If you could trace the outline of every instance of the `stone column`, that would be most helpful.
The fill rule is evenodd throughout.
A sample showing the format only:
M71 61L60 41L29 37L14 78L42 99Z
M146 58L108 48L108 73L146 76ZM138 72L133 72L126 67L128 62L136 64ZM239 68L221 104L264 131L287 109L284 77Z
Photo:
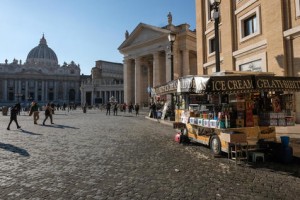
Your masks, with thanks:
M157 86L161 84L160 74L160 70L161 70L159 66L160 66L160 61L159 52L155 52L153 55L153 87Z
M135 102L131 102L133 103L137 103L141 105L141 75L142 77L141 72L141 59L140 57L135 59L135 93L134 91L135 95Z
M128 104L129 101L131 101L132 86L131 81L133 78L133 74L131 73L132 71L131 60L129 59L125 59L124 62L124 73L123 71L124 75L124 101Z
M45 99L47 102L45 103L48 103L48 81L46 81L45 84Z
M171 79L171 53L169 49L167 52L166 50L166 56L165 60L166 66L165 64L166 68L166 74L164 75L166 75L165 79L166 77L166 82L170 81Z
M45 82L43 79L42 84L42 89L41 93L42 97L41 97L43 102L45 102Z
M34 98L37 102L38 98L38 82L36 79L35 84L35 93L34 91L35 95Z
M18 80L18 93L21 94L21 80ZM19 97L20 99L21 101L21 97Z
M6 79L4 82L4 96L3 96L5 101L9 100L8 99L7 96L8 98L8 91L7 90L8 82Z
M58 97L57 92L57 81L54 81L54 91L53 91L54 93L53 98L55 102L57 99L57 95Z
M191 72L190 71L189 54L189 50L184 50L183 53L183 76L190 75Z
M26 80L25 83L25 95L26 101L29 97L28 90L28 80Z

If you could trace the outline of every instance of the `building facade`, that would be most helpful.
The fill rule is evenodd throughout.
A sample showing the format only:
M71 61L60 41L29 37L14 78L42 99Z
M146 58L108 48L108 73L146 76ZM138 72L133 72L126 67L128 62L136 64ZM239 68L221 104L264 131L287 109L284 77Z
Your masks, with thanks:
M173 75L174 79L186 75L197 74L196 38L196 32L189 29L191 27L187 24L183 24L176 26L172 24L172 16L169 12L167 25L163 27L158 27L142 23L139 24L130 34L126 30L124 42L120 45L119 50L124 57L124 99L126 103L137 103L141 105L147 105L149 102L149 93L153 87L163 84L171 80L171 59L170 43L168 40L169 33L176 34L176 39L173 45Z
M80 86L81 94L81 104L84 105L86 104L92 106L101 104L105 104L113 99L114 102L123 103L124 101L124 96L123 73L123 65L120 63L116 63L100 60L96 61L96 66L92 68L91 72L91 76L84 78L81 82L81 88Z
M270 1L262 0L241 0L227 1L223 0L219 6L220 12L219 34L221 71L229 70L240 71L250 71L273 72L279 76L300 76L300 63L299 59L300 53L300 0L274 0ZM215 40L214 22L212 17L213 9L210 5L209 0L196 0L196 15L198 70L198 74L210 74L216 71L215 65L215 61L214 38ZM299 93L295 93L295 102L296 122L300 124L300 97Z
M76 103L80 102L80 66L75 64L72 60L71 64L64 63L61 67L58 63L57 57L54 51L48 47L46 39L43 35L38 46L34 48L29 52L25 63L23 65L21 60L19 61L15 59L10 64L7 59L5 62L0 64L0 105L11 105L17 102L27 105L34 100L41 104L44 104L48 102L59 103L67 103L71 102Z

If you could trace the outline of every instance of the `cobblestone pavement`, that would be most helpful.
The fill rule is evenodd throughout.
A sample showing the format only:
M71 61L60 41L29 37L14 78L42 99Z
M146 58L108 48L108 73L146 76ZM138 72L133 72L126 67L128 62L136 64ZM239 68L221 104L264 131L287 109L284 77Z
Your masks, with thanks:
M174 131L171 127L145 119L144 116L135 116L130 114L115 116L106 116L104 112L89 109L85 115L82 111L73 111L69 112L59 111L54 116L54 124L45 126L33 124L32 117L22 115L18 117L22 129L18 130L13 122L10 132L6 128L9 120L9 116L0 116L0 199L122 199L223 199L299 199L300 193L300 182L299 163L283 164L269 162L244 165L236 165L225 157L217 158L212 157L208 148L194 144L188 145L182 145L174 142ZM39 123L45 118L42 113Z

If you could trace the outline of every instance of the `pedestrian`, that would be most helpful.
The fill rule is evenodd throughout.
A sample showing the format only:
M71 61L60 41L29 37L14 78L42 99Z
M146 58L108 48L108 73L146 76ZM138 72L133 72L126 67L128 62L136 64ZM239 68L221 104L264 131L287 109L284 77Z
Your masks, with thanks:
M140 115L139 114L139 104L136 103L134 109L136 113L136 116Z
M18 115L20 115L21 109L21 104L19 102L16 104L18 111Z
M53 111L52 113L52 108L50 104L51 103L48 103L45 109L45 118L43 122L43 125L45 125L45 123L49 116L51 124L54 124L53 121L52 115Z
M33 113L33 118L34 124L37 124L37 122L39 119L39 107L37 103L38 102L33 101L31 105L30 111L30 115L29 113L30 117Z
M151 114L152 118L156 119L157 118L156 111L156 106L155 102L153 102L150 107L151 111Z
M128 107L128 112L131 113L132 113L133 108L134 108L132 103L130 103Z
M109 101L106 106L106 111L107 109L106 115L109 115L107 114L111 115L110 114L111 105Z
M113 109L114 115L117 116L118 106L117 102L116 104L115 102Z
M10 126L13 120L14 121L15 121L16 124L18 129L22 128L21 127L21 125L20 127L17 120L18 108L16 104L11 110L10 113L10 121L8 125L7 130L10 130Z

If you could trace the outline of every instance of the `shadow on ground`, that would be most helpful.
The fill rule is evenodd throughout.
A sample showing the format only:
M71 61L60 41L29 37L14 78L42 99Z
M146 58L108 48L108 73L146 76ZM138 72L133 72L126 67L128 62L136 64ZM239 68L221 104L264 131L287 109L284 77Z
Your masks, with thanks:
M21 132L24 133L32 135L41 135L43 134L35 133L31 132L23 129L21 129Z
M5 150L8 151L15 153L17 153L22 156L29 157L30 155L26 150L15 146L14 145L2 143L0 141L0 148Z
M249 159L248 158L248 162L244 161L239 162L238 166L245 167L262 170L265 171L269 171L282 174L285 174L300 178L300 157L294 156L293 157L291 161L285 163L277 159L272 156L266 155L265 158L265 162L262 162L262 160L256 161L258 162L253 162ZM218 156L213 156L208 146L197 143L190 142L189 144L185 143L180 145L189 146L193 148L197 148L196 152L197 150L198 152L200 148L200 151L208 156L213 157L220 160L221 162L225 162L229 161L228 158L228 154L226 153L222 153L222 155ZM235 165L235 161L230 159L230 161L234 161L228 163Z

